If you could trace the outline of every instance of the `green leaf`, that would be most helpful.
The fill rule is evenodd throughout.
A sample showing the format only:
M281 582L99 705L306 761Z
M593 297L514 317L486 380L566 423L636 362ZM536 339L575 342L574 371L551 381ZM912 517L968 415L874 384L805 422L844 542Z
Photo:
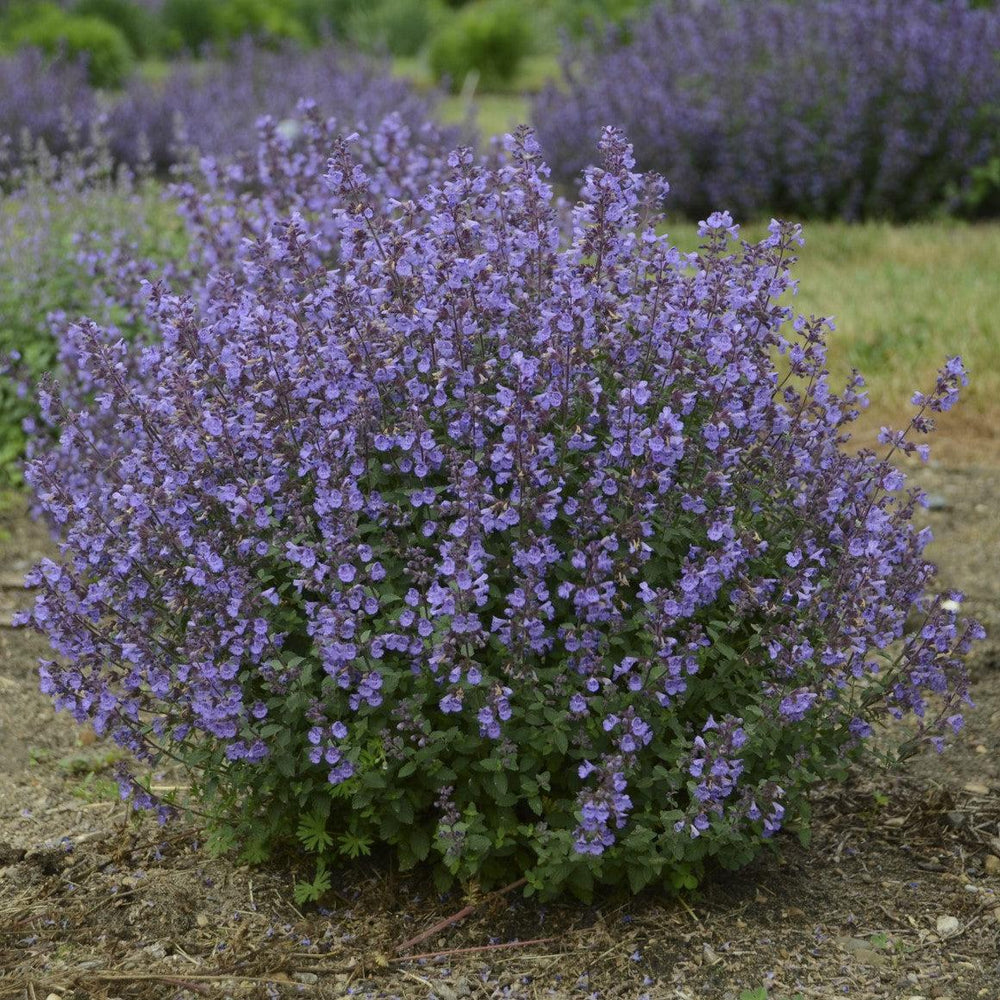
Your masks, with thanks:
M433 879L436 890L440 893L445 893L451 888L454 882L454 877L448 870L441 865L437 865L434 869L433 874Z
M506 773L501 772L491 775L489 780L493 793L498 800L506 795L508 788L508 782Z
M426 860L431 846L431 839L425 828L421 826L417 826L412 829L409 842L410 849L417 860L422 861Z
M370 838L350 832L341 835L338 839L339 854L355 859L360 856L367 856L370 852L372 842Z
M333 844L333 839L326 827L326 817L316 814L310 814L301 820L297 829L297 837L307 850L317 853L321 853Z
M311 882L300 882L295 884L293 893L296 903L300 905L309 902L314 902L320 899L332 886L330 874L325 869L324 862L320 861L317 864L316 874Z
M627 867L627 875L631 892L637 894L648 885L653 877L653 872L648 867L631 865Z

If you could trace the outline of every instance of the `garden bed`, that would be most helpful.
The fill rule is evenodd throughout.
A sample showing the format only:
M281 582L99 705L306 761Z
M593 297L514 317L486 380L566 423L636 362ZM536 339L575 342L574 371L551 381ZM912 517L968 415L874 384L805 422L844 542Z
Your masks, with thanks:
M249 869L199 851L199 828L186 822L159 828L153 819L130 816L115 798L109 769L114 749L89 738L37 691L35 659L46 652L42 640L18 630L0 629L0 996L78 1000L117 997L455 997L747 998L914 997L991 1000L1000 995L1000 586L998 578L1000 468L917 468L913 477L931 495L932 508L920 515L936 533L929 555L939 564L941 586L966 590L969 611L986 625L989 636L972 657L974 711L947 753L915 756L900 774L855 773L847 784L815 791L813 841L807 850L789 835L776 838L779 852L680 900L656 894L609 896L588 906L568 901L542 907L517 895L441 898L420 874L396 873L376 859L343 871L321 905L303 909L293 906L294 860ZM8 536L0 545L0 591L4 615L25 597L15 586L30 562L50 546L44 532L15 509L3 517ZM470 904L470 915L425 934Z

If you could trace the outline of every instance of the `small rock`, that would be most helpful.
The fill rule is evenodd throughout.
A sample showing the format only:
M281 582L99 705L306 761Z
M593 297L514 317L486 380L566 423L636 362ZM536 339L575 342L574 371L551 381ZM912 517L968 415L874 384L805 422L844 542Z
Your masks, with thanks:
M292 978L301 983L309 985L317 983L319 978L316 973L306 972L297 972L293 974Z
M1000 874L1000 857L992 854L986 856L984 867L987 875L995 875Z
M964 813L957 811L948 811L945 818L948 825L956 829L960 829L964 828L967 822L967 818Z
M166 955L166 948L162 942L154 942L142 948L142 952L155 960L162 960Z
M835 938L841 949L850 954L859 962L870 965L885 965L885 957L877 952L872 948L871 942L865 939L847 936Z
M949 598L942 601L940 605L943 610L951 612L958 612L961 608L961 602Z
M974 782L964 784L963 789L968 792L975 795L988 795L990 791L989 787L985 784Z
M947 498L940 494L928 493L926 496L926 506L928 510L937 511L941 511L950 509L951 505Z
M959 920L955 917L951 915L943 915L937 918L936 925L937 932L942 938L950 936L954 934L959 930L960 924Z

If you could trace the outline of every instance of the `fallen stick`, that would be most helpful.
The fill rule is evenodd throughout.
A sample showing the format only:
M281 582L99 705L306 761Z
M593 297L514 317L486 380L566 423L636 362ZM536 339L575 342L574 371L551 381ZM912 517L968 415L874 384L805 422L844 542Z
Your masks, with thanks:
M431 936L469 915L491 896L503 895L527 883L527 878L522 878L490 894L478 903L469 904L461 910L440 922L424 932L398 945L393 949L393 953L397 954L425 940Z
M413 955L399 956L389 960L393 962L414 961L421 959L428 959L484 951L507 949L551 942L560 939L556 937L545 937L543 938L533 939L466 947Z

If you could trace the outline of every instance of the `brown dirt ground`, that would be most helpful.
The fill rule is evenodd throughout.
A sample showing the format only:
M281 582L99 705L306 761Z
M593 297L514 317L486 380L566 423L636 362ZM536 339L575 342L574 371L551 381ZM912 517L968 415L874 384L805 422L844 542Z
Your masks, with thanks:
M680 900L649 891L637 898L611 897L589 906L567 901L543 907L512 895L478 900L438 896L424 877L398 875L373 862L346 870L322 908L296 909L290 892L297 875L289 865L253 869L206 857L198 848L200 831L188 822L160 828L148 818L132 817L109 795L108 748L92 741L38 693L34 661L46 651L38 637L0 628L0 997L46 1000L225 997L522 998L562 997L741 1000L811 998L1000 999L1000 468L914 469L914 477L934 498L934 509L921 514L936 530L931 556L939 565L941 587L966 590L969 609L990 631L971 661L977 706L951 750L911 759L900 774L855 773L845 785L816 789L812 845L805 850L792 837L778 837L780 852ZM18 578L49 542L19 511L8 511L0 551L0 616L25 599ZM471 914L399 949L472 902Z

